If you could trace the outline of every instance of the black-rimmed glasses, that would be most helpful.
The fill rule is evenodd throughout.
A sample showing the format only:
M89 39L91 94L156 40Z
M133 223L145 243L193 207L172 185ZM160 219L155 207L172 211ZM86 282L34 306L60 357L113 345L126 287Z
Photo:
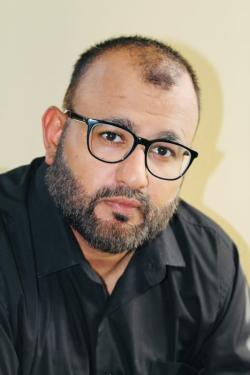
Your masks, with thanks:
M137 136L130 130L119 124L109 121L104 120L87 118L71 111L67 110L65 113L70 119L78 121L87 125L87 146L89 151L92 156L101 161L108 163L116 163L121 162L127 158L133 152L137 145L142 144L145 148L145 163L146 167L151 174L158 178L166 180L174 180L178 179L184 175L194 160L198 156L197 152L177 142L162 138L150 140Z

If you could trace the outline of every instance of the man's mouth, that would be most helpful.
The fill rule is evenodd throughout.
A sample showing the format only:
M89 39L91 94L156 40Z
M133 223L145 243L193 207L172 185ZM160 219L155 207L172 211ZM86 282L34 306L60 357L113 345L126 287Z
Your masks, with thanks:
M141 205L141 204L138 200L120 197L114 197L110 198L106 198L101 200L101 202L103 202L115 212L117 212L127 216L129 216L133 214L135 210L140 209Z

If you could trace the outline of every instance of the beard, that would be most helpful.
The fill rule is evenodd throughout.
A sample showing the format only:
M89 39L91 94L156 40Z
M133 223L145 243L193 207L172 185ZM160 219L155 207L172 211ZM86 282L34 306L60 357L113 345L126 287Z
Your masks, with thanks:
M144 194L139 190L124 186L104 186L100 189L92 196L88 195L84 189L83 182L78 179L68 165L65 158L63 145L66 131L64 133L59 143L54 163L47 168L45 179L49 193L55 204L71 227L75 230L88 242L90 246L98 250L108 253L116 254L135 250L146 242L155 238L166 227L177 208L179 200L177 196L163 208L159 208L152 204L149 197ZM95 209L99 202L104 198L121 197L137 200L140 204L139 210L143 221L139 224L130 224L127 216L113 211L113 220L104 220L97 217L95 213Z

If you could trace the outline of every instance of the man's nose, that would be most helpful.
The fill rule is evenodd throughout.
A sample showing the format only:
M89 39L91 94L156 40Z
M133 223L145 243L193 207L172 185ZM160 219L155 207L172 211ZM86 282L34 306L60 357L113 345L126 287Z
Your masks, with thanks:
M116 173L116 180L118 184L126 185L133 189L142 189L148 186L148 172L146 168L145 161L145 155L143 146L137 146L130 156L122 162L118 163Z

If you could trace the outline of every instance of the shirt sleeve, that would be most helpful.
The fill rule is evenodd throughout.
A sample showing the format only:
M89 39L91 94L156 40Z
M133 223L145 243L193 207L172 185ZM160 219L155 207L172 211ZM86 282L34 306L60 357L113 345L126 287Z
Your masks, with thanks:
M233 282L227 293L224 303L213 331L204 346L202 356L205 364L204 369L201 373L205 375L250 375L250 292L249 287L241 269L239 262L237 250L234 251L234 274L231 278ZM220 271L223 272L223 267Z

